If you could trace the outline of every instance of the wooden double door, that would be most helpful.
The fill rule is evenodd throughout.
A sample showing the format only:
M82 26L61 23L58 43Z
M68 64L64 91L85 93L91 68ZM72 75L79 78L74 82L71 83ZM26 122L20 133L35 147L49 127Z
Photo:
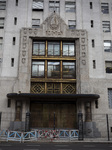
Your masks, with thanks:
M30 117L30 127L33 128L54 128L54 123L56 128L71 128L69 129L74 128L72 129L76 128L77 122L76 105L75 103L70 104L66 104L52 103L49 104L45 103L41 103L31 102L30 107L31 116Z

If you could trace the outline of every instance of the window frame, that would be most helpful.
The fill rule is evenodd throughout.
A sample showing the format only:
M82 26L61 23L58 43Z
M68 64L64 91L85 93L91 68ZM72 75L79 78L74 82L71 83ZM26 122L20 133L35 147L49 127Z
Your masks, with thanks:
M68 20L68 28L71 29L76 29L76 20ZM73 22L74 22L74 23L73 24Z
M45 56L46 50L45 52L46 46L46 42L44 41L33 41L32 46L32 56ZM40 45L40 44L44 44L44 52L43 50L44 54L43 55L38 53L40 53L41 50ZM37 53L39 54L34 54L33 51L34 53L34 44L38 44L38 45Z
M45 78L45 61L36 60L32 60L31 71L31 77L34 78ZM36 75L38 76L33 75L33 65L37 65L37 67L41 65L44 67L44 72L43 70L44 75L42 76ZM43 62L43 64L33 64L33 62ZM36 68L36 73L40 74L39 73L39 68Z
M108 88L108 103L109 109L112 109L112 88Z
M76 77L76 61L63 61L62 64L62 78L65 79L75 79ZM65 67L70 66L68 67L73 66L74 66L74 74L70 74L71 75L74 77L64 77L64 72L68 72L66 74L69 72L70 73L70 71L64 71L64 66L67 66ZM74 65L65 65L67 64L63 65L63 63L74 63ZM69 67L68 70L70 69Z
M104 40L104 51L107 52L112 52L112 41L110 40ZM110 44L110 46L105 46L106 42L108 44ZM108 48L108 49L107 50L107 48Z
M73 1L65 1L65 12L71 12L72 13L72 12L76 12L76 2L73 2ZM67 5L69 5L67 6ZM68 6L70 6L68 7ZM72 7L72 6L74 6Z
M60 61L56 61L52 60L54 61L47 61L47 74L47 78L53 78L54 79L62 77L61 76L61 68L60 70L61 65ZM56 77L52 75L50 77L49 74L49 66L52 66L53 68L53 74L55 72L58 72L58 75ZM48 64L49 62L52 63L59 63L59 65L50 65ZM59 70L57 71L55 71L55 67L54 69L55 66L59 66Z
M105 61L105 67L106 73L112 74L112 61Z
M63 47L62 50L62 55L65 56L70 57L75 56L75 42L64 42L63 40L62 47ZM72 55L69 54L70 51L69 46L73 44L74 46L74 54ZM68 51L67 49L68 55L65 55L64 52L64 45L68 45Z
M40 28L40 19L32 19L32 28Z
M61 52L60 51L60 42L56 41L58 42L52 41L48 41L48 42L47 46L48 44L47 49L47 55L50 56L60 56ZM55 54L55 50L56 52L55 47L57 45L59 45L59 54ZM53 45L53 50L52 48L49 52L49 44L52 43L51 45ZM49 54L52 50L52 54L53 55ZM57 43L57 44L56 45L56 43Z
M42 0L33 0L32 6L32 10L35 11L43 11L44 9L44 1ZM39 6L39 4L41 5L43 6ZM37 7L33 7L36 6L37 5ZM34 6L34 4L35 4L35 5Z
M0 1L0 10L6 10L6 1Z
M60 1L58 0L55 1L51 0L53 1L50 0L49 3L49 11L51 12L55 12L53 11L58 12L60 12L60 5ZM59 4L57 7L55 4ZM52 5L51 4L52 1ZM53 5L54 4L54 6Z
M109 14L109 3L101 3L101 12L104 14Z
M104 33L111 32L111 28L110 21L102 21L102 25L103 31Z
M2 20L0 23L0 29L4 29L5 18L4 17L0 17L0 20Z

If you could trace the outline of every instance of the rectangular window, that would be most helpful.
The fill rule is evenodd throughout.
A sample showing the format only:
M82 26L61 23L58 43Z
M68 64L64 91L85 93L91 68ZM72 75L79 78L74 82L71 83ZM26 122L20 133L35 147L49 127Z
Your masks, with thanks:
M54 61L48 61L48 77L51 78L60 78L60 62Z
M94 8L93 7L92 2L90 2L90 9Z
M58 42L48 42L48 55L51 56L59 56L60 54L60 43Z
M104 51L107 52L112 52L112 41L110 40L104 40Z
M40 19L32 19L32 28L39 28L40 26Z
M112 61L106 61L105 64L106 69L106 73L112 73Z
M69 29L76 29L76 20L68 20L68 23Z
M44 63L46 62L42 61L32 61L32 77L40 77L40 78L44 77Z
M109 108L112 109L112 88L109 88L108 91L108 100Z
M92 19L91 22L91 28L93 28L94 24Z
M33 42L33 55L35 55L44 56L45 54L45 42L43 41L39 41L37 42Z
M63 78L75 78L75 62L63 62L63 68L62 66L63 72L62 71L63 74Z
M68 12L75 12L76 10L76 4L77 3L73 2L66 1L65 4L65 11Z
M63 56L74 56L75 54L75 47L74 43L63 42Z
M95 100L95 107L97 110L98 106L98 100Z
M17 17L15 17L14 20L14 25L17 25Z
M0 10L5 10L6 8L6 1L1 0L0 3Z
M49 10L52 12L56 11L57 12L61 11L60 10L60 2L58 1L49 1Z
M34 11L43 11L43 0L33 0L32 9Z
M0 50L2 50L3 41L3 37L0 37Z
M95 42L93 38L92 41L92 47L95 47Z
M103 32L110 32L110 21L102 21Z
M96 62L97 61L93 60L93 69L96 69Z
M11 67L14 67L14 58L11 58Z
M4 27L4 18L0 18L0 29L3 29Z
M18 0L15 0L15 5L18 6Z
M108 14L109 12L109 4L107 3L101 3L101 12L104 14Z
M11 108L11 99L8 99L7 104L8 109L10 106Z
M16 37L13 37L13 45L15 45L16 41Z

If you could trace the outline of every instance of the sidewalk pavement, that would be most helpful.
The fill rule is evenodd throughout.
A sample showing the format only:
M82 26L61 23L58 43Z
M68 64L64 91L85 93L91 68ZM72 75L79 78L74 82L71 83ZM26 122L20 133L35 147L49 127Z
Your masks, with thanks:
M39 143L37 142L41 143L45 142L44 143L50 142L54 142L61 143L59 142L63 143L67 142L80 143L84 142L87 143L111 143L112 145L112 139L111 137L108 141L108 138L84 138L83 140L79 140L76 138L48 138L50 139L46 138L39 138L36 140L28 140L22 141L20 142L22 143L30 142L37 143L35 142ZM7 142L7 139L1 139L0 137L0 143L5 142ZM19 142L21 141L9 141L10 142Z

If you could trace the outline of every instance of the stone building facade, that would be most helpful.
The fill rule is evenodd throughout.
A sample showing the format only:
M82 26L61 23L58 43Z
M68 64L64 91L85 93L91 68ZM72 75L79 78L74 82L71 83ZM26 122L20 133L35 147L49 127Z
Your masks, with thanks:
M80 111L87 117L83 117L84 121L85 131L89 130L88 135L93 136L93 130L97 130L97 136L100 137L102 129L95 119L93 120L91 116L93 114L112 114L112 70L111 72L112 64L111 56L112 54L112 8L111 10L112 4L111 0L47 0L0 0L0 96L0 129L7 128L16 130L20 129L25 131L25 123L26 113L30 111L30 128L52 128L53 124L53 117L48 115L51 114L56 113L56 128L78 128L77 124L78 120L77 116ZM10 119L9 121L5 121L5 113L7 113ZM67 114L66 121L62 114ZM41 116L41 121L39 121L39 116ZM71 117L72 113L76 116ZM112 124L109 125L112 129Z

